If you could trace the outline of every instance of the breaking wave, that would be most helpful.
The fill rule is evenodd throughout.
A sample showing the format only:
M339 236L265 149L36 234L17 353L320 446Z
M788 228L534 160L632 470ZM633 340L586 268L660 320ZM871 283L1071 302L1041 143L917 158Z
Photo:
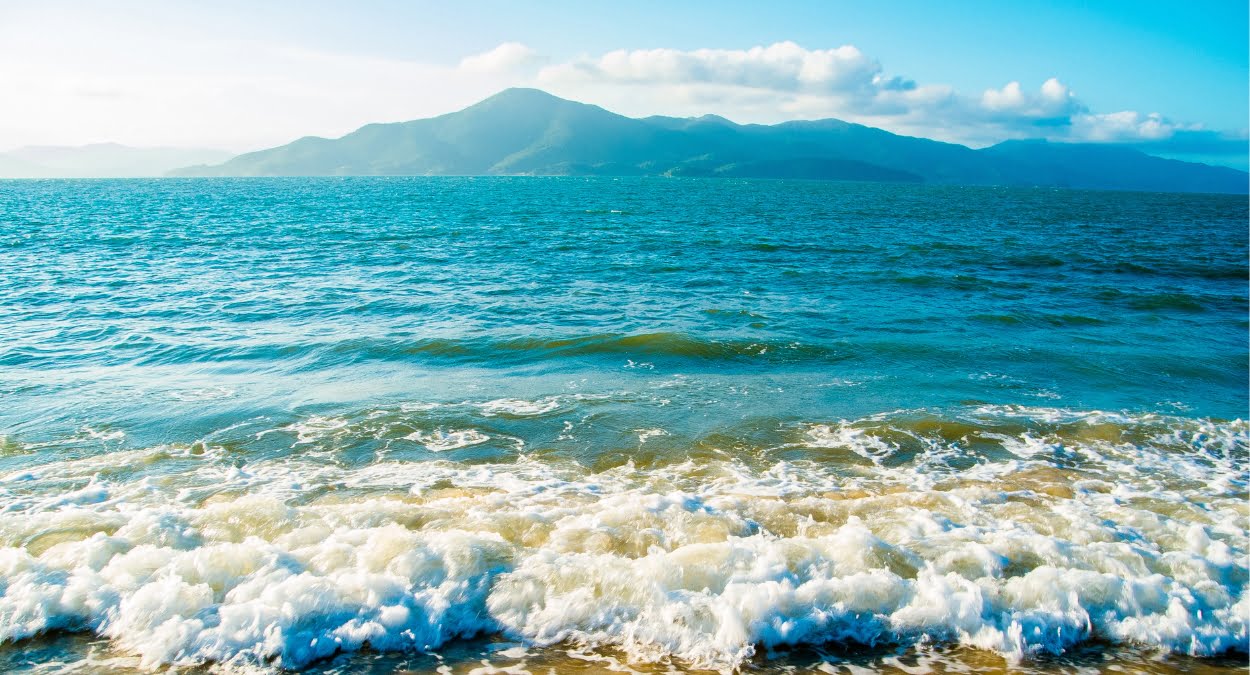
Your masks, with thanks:
M676 449L650 463L593 468L516 443L514 459L476 464L444 460L348 462L332 450L361 431L343 418L314 417L270 431L291 442L290 454L247 462L232 448L210 442L122 450L18 471L0 479L0 639L19 640L54 630L95 632L148 667L207 663L294 669L347 650L426 651L476 635L501 635L526 645L613 650L629 661L734 670L763 650L799 645L954 644L997 652L1014 661L1063 652L1091 640L1137 644L1195 656L1247 650L1250 604L1247 592L1247 423L1055 409L983 406L946 414L906 410L858 419L782 425L768 442L752 449L696 454ZM496 400L477 404L485 415L544 415L562 400ZM443 429L413 439L434 452L484 442L483 431ZM667 431L638 429L640 444Z

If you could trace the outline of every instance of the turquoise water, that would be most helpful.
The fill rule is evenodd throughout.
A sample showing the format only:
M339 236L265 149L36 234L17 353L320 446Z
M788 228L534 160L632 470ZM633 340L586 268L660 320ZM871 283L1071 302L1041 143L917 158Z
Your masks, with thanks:
M766 668L768 650L813 645L948 645L1027 665L1095 643L1200 657L1246 650L1247 322L1247 205L1244 197L773 181L535 178L348 178L0 182L0 488L1 654L16 659L51 630L105 641L65 640L61 662L108 657L125 666L217 663L301 667L353 652L431 654L487 638L520 661L563 649L642 666Z

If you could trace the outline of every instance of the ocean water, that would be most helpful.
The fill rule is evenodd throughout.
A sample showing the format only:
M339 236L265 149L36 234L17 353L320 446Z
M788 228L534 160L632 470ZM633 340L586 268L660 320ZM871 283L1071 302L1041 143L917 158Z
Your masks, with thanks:
M42 672L258 672L300 668L315 672L866 672L1094 672L1219 672L1244 668L1250 636L1247 380L1247 203L1244 197L773 181L540 178L350 178L0 182L0 670Z

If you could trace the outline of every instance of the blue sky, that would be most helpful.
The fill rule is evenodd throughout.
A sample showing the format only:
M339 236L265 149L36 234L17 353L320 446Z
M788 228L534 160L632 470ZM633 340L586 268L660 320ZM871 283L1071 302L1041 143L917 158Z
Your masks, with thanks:
M5 0L0 6L0 90L11 112L0 119L0 147L114 141L140 145L195 145L244 150L281 143L306 134L337 136L367 122L411 119L455 110L507 86L534 86L631 115L716 113L743 122L774 122L793 118L838 117L896 131L979 146L1011 138L1130 143L1161 154L1184 155L1245 167L1245 138L1250 98L1246 2L805 2L516 2L284 1L254 2Z

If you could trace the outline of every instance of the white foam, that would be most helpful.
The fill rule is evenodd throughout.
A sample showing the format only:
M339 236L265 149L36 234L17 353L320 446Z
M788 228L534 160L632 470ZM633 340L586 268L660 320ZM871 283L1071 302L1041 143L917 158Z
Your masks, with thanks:
M543 415L559 409L561 404L559 397L547 397L541 399L530 401L519 399L495 399L477 405L486 416L507 415L519 417L529 417Z
M645 443L652 438L671 435L667 431L661 428L651 428L649 429L641 429L635 430L638 435L638 441L640 445Z
M145 668L214 662L240 668L300 667L344 649L425 650L478 633L502 633L513 641L499 656L523 660L528 647L565 643L586 658L628 669L597 650L607 646L626 663L664 661L715 669L740 667L760 649L826 642L951 642L998 652L1015 661L1065 650L1092 638L1135 643L1199 656L1250 646L1250 597L1247 593L1246 423L1166 423L1137 443L1105 438L979 431L1012 457L967 467L960 442L932 442L904 464L893 447L862 421L799 427L797 447L841 448L874 461L849 466L807 461L691 460L643 469L630 463L597 473L570 461L519 455L514 463L384 462L354 466L304 452L235 467L233 455L213 446L167 446L105 454L12 473L0 493L0 639L12 641L54 629L94 631ZM440 430L409 435L436 452L489 441L480 430ZM290 429L310 436L344 429L335 417ZM1053 419L1096 419L1058 410ZM1046 481L1070 492L1044 493Z
M302 421L283 427L284 430L296 432L297 444L306 444L313 443L333 434L347 427L349 422L345 419L314 415Z
M428 432L420 431L413 432L404 437L422 445L431 452L440 452L467 447L484 443L490 440L489 436L475 429L453 430L447 431L440 428Z
M79 430L84 434L91 439L103 441L120 441L125 439L125 433L121 430L98 430L88 426L84 426Z
M191 402L217 400L234 396L235 392L234 390L222 387L205 387L171 392L170 397L178 401Z
M835 448L844 448L875 463L893 454L897 448L867 433L866 429L856 428L844 421L835 426L820 424L810 426L806 431L807 443L810 447Z

